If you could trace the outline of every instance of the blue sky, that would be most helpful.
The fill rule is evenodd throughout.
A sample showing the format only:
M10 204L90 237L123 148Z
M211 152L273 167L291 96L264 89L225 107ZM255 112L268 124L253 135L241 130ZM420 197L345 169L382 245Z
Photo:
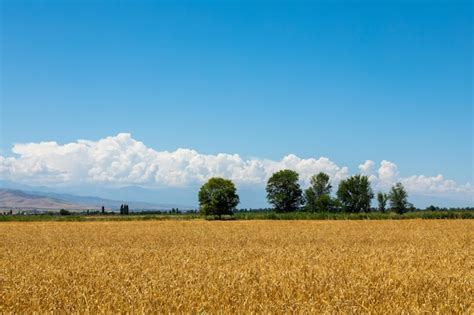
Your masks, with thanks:
M203 154L236 153L245 159L257 158L279 160L290 153L302 158L327 157L339 165L348 166L353 174L364 160L393 161L403 176L422 174L428 176L440 174L459 183L473 182L473 10L471 2L448 1L354 2L200 2L60 2L3 1L1 9L1 156L12 156L12 144L47 141L70 143L82 139L98 140L125 132L157 151L190 148Z

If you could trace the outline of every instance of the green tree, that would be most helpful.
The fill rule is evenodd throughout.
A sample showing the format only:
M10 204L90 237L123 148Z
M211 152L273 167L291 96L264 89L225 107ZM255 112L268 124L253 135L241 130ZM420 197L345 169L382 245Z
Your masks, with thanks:
M371 200L374 196L367 176L359 175L354 175L340 182L337 193L337 196L341 204L344 211L356 213L361 212L369 212Z
M321 172L316 175L312 176L310 182L310 187L305 190L306 208L307 211L316 212L332 211L333 205L332 199L330 195L332 187L329 181L329 175Z
M266 189L268 202L273 205L277 212L289 212L298 210L303 202L302 191L298 182L299 176L297 172L286 169L287 170L282 170L275 173L271 176L267 183Z
M62 215L71 215L71 212L67 210L64 209L60 209L59 214Z
M383 213L386 209L387 199L388 201L388 195L384 193L380 192L378 192L377 196L378 206L378 210Z
M403 185L399 182L392 186L391 190L388 196L388 198L390 202L390 207L392 211L394 211L399 214L403 214L405 212L412 206L408 201L408 195Z
M121 204L120 209L120 214L123 215L124 213L124 206L125 205Z
M237 194L235 186L231 180L217 177L213 177L201 187L198 196L201 214L206 215L217 215L220 219L222 215L233 215L233 212L239 203L239 197Z

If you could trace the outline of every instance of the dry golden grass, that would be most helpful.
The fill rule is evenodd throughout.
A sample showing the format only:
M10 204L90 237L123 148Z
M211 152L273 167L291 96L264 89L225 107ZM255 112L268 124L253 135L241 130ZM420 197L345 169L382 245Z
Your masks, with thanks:
M108 312L129 311L133 312L282 313L294 312L319 313L473 313L473 248L474 220L450 221L407 220L402 221L252 221L216 222L199 221L111 222L62 222L0 223L0 312L43 312L57 310L65 312Z

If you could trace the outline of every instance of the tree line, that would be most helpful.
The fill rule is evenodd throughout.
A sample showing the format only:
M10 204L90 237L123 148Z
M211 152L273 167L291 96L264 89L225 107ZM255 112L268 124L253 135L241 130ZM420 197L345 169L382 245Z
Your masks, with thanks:
M328 173L321 172L311 177L309 187L303 191L299 183L299 174L293 170L285 169L272 174L268 181L266 186L267 200L276 212L306 211L311 212L339 212L358 213L371 211L371 202L374 196L368 177L363 175L354 175L340 182L334 197L332 195L332 187ZM218 177L213 177L200 188L198 195L201 215L215 215L220 217L224 215L232 215L240 201L235 185L231 180ZM387 193L377 192L378 212L392 211L402 214L415 208L408 201L408 195L402 183L395 183Z

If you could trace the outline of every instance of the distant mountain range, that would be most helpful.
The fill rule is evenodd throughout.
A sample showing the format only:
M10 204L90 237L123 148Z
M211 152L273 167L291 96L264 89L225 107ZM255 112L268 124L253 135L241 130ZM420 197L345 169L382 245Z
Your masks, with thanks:
M158 210L168 210L172 208L178 208L182 210L188 210L194 208L189 206L163 203L151 203L139 201L117 200L103 198L90 196L82 196L70 194L44 191L34 191L6 188L4 184L0 189L0 209L27 210L57 210L61 209L74 210L98 210L103 206L109 211L114 211L119 209L121 204L125 203L129 204L131 211L141 210L145 211Z
M112 187L105 187L100 185L64 186L51 187L47 186L32 186L7 180L0 180L0 189L19 190L29 194L51 197L75 204L85 205L89 208L94 206L99 208L103 206L110 209L119 209L121 203L125 203L129 204L131 210L166 210L174 208L185 210L197 208L197 188L192 188L188 190L160 189L153 189L136 186ZM0 205L2 204L0 199Z
M19 190L0 189L0 209L27 210L57 210L61 209L74 210L85 210L87 206L80 204L76 204L60 199L42 195L37 195L29 193L24 192ZM97 207L90 207L93 209L97 209Z

